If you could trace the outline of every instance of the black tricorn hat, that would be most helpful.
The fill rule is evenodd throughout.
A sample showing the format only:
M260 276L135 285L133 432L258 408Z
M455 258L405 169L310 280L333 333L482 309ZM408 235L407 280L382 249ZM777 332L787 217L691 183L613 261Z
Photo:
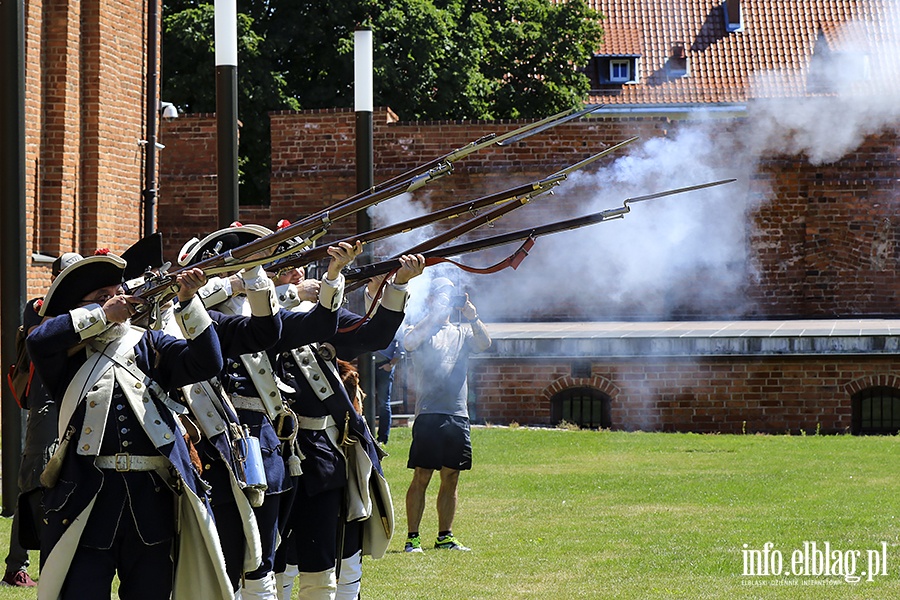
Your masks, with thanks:
M127 262L123 278L128 281L141 277L150 269L158 269L164 264L162 235L159 231L139 240L121 254L121 258Z
M209 234L201 240L194 238L190 240L184 245L179 253L178 262L180 266L188 266L210 257L232 250L262 237L272 234L271 230L263 226L254 224L243 225L236 223L231 226Z
M44 298L39 314L43 316L54 317L62 314L76 307L86 295L98 289L122 283L126 263L121 257L111 254L101 254L87 257L68 266L56 277Z

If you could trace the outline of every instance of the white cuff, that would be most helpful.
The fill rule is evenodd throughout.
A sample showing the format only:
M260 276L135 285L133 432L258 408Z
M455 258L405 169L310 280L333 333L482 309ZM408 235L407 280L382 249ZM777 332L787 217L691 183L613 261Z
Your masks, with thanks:
M408 286L405 284L400 285L388 284L384 289L381 300L381 306L387 309L399 312L404 312L408 301L409 295L406 290Z
M344 278L343 274L339 274L336 280L329 280L326 275L321 281L318 302L323 306L327 308L333 312L338 310L343 301L344 283Z
M174 310L174 316L185 338L191 340L198 337L212 324L212 320L206 310L202 301L195 295L188 303L180 305Z
M262 287L258 287L254 281L254 288L245 291L248 302L250 306L252 316L265 317L274 315L280 309L276 300L276 295L274 283L266 277L259 281Z
M278 303L284 308L289 310L299 305L300 303L299 294L296 285L292 284L283 284L275 287Z
M198 290L197 295L201 300L204 306L208 308L216 306L229 299L233 294L231 283L229 278L212 277L208 279L207 283Z
M249 270L243 269L237 274L242 279L245 291L247 292L267 289L270 280L261 266L258 266Z
M98 304L91 304L87 306L75 308L70 311L73 325L81 340L85 340L94 337L105 330L108 322L103 308Z

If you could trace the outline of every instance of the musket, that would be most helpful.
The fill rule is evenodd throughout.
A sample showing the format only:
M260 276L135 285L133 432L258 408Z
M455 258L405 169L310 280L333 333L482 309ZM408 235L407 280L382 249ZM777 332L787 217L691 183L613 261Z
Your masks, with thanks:
M499 270L498 265L517 267L537 238L550 234L579 228L614 219L622 218L631 211L630 204L677 194L721 185L737 181L732 178L628 198L623 202L623 206L549 224L520 230L423 252L427 266L443 262L450 262L461 267L466 266L450 261L445 258L525 240L525 244L506 260L493 266L482 269L466 267L467 271L478 273L487 273ZM348 282L356 282L387 273L400 267L399 259L394 258L372 264L345 268L343 272Z
M522 136L532 130L539 128L545 129L557 122L567 121L597 109L601 105L593 105L578 111L572 109L523 126L500 136L490 134L379 185L350 197L338 203L263 237L226 252L202 260L190 266L202 269L208 275L232 271L281 258L281 256L269 256L264 260L249 261L250 257L269 251L286 241L294 239L302 240L298 244L285 252L285 256L311 244L311 240L323 236L334 221L351 215L390 198L414 191L434 180L452 172L453 162L498 142L517 136ZM135 296L146 299L155 299L160 296L171 296L176 274L183 272L184 268L160 275L131 292Z
M359 198L369 194L376 193L386 187L390 187L402 182L415 178L432 169L445 165L451 172L453 163L473 153L493 145L503 146L520 141L537 133L566 122L574 120L601 108L603 104L594 104L579 110L573 108L525 125L516 129L500 135L493 133L488 134L454 150L423 164L348 198L340 204L354 202ZM313 214L310 218L321 216L326 210ZM334 210L334 206L327 210Z
M445 243L479 226L491 223L503 215L526 204L539 195L550 192L568 178L570 174L640 138L633 137L628 139L539 180L520 185L466 202L461 203L395 224L364 232L333 243L348 242L360 241L365 245L395 235L413 230L442 220L456 218L488 206L497 205L494 209L472 218L446 231L411 249L405 253L418 253ZM266 264L267 270L273 271L307 264L327 257L327 247L317 247L300 252L287 258Z
M462 223L434 237L407 250L404 254L417 254L430 250L459 237L481 226L491 224L502 216L527 203L538 194L529 194L515 200L517 201L504 204L490 211ZM623 147L640 138L636 136L626 140L570 166L560 170L536 184L540 190L540 194L550 191L568 178L570 174Z

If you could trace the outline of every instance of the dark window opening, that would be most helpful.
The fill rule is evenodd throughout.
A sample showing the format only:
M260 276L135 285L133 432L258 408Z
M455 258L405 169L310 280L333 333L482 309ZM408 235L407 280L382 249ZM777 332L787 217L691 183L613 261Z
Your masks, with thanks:
M883 386L878 386L863 390L852 397L852 410L851 433L855 435L884 434L896 434L900 429L900 389Z
M607 428L611 427L610 409L611 399L605 394L593 388L587 387L577 387L564 390L551 397L551 420L554 425L558 425L563 421L577 425L582 428L589 429Z

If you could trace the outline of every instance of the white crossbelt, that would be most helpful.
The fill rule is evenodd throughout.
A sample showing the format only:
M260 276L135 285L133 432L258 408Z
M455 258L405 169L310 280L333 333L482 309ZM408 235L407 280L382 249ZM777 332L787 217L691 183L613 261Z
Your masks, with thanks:
M120 453L115 455L100 455L95 458L95 465L101 469L113 469L120 472L133 471L150 471L160 469L167 467L170 463L169 459L163 456L145 456L133 455L125 453Z
M297 416L297 428L305 430L322 431L329 427L336 426L336 424L332 416L328 415L323 417L315 417Z

